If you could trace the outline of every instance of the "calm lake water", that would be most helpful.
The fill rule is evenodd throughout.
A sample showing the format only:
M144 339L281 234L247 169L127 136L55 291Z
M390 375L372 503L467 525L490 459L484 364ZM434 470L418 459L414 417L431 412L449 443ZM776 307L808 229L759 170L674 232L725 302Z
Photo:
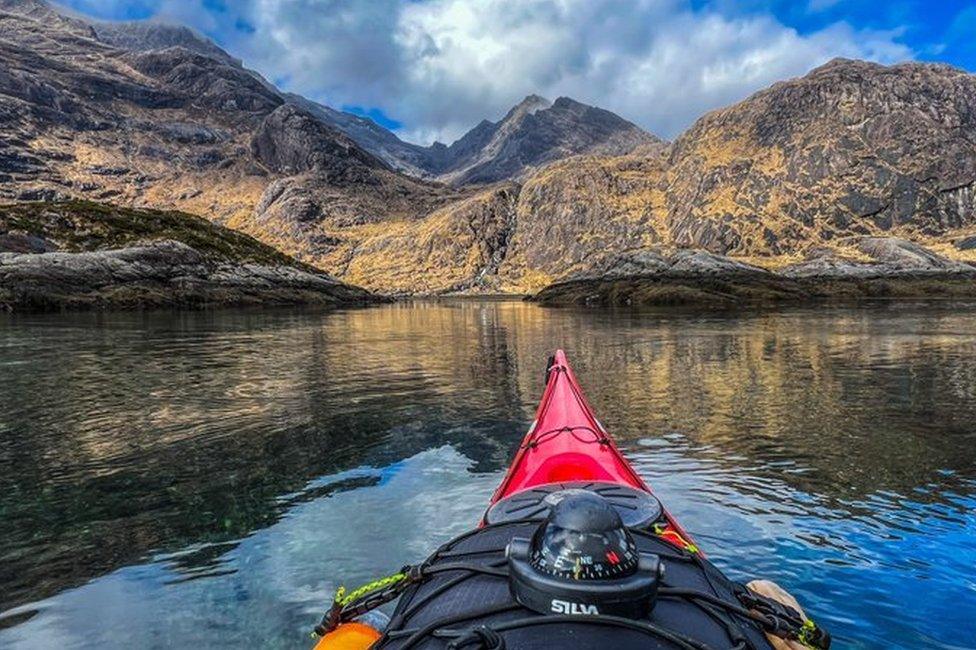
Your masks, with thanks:
M0 317L0 648L308 648L308 634L339 583L357 584L420 559L441 542L474 525L530 421L541 390L544 360L555 346L565 347L596 411L643 476L716 562L738 580L762 575L784 585L835 634L840 648L959 648L976 646L976 308L956 305L796 310L734 314L553 310L516 302L407 303L341 312L259 311Z

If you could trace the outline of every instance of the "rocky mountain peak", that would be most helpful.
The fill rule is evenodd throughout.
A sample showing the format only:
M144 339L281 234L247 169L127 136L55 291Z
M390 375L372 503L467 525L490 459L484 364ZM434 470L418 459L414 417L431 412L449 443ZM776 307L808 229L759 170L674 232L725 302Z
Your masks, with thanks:
M866 78L876 75L896 75L906 73L932 71L942 71L951 73L968 74L965 70L944 63L907 61L891 65L885 65L877 62L839 57L835 57L826 63L815 68L799 79L813 80L835 78Z
M553 104L553 107L565 109L568 108L577 107L588 108L588 106L569 97L565 96L559 96Z
M400 140L396 135L370 120L338 111L292 95L290 100L346 133L362 147L382 160L391 167L415 176L428 177L455 185L493 182L517 177L531 168L564 157L583 153L626 154L642 146L658 144L660 140L614 114L562 97L555 102L531 93L513 107L497 123L484 118L469 131L449 145L439 142L423 147ZM538 130L539 139L532 135Z
M27 16L39 16L46 15L54 11L48 2L44 0L0 0L0 11L10 13L14 13Z
M127 22L94 22L93 28L97 38L104 43L129 51L147 51L177 46L204 56L237 66L241 65L241 61L233 57L208 38L186 26L148 20Z
M534 94L530 94L512 108L501 121L506 121L534 113L548 108L553 104L549 100L538 95Z
M21 18L41 22L69 33L90 38L95 36L89 23L83 20L64 13L53 6L45 0L0 0L0 14L6 13Z
M886 66L872 62L844 57L834 57L825 63L810 70L806 76L815 76L818 74L833 71L853 70L873 68L874 69L882 69Z
M519 176L531 168L565 157L584 153L625 154L642 145L659 142L657 138L613 113L561 97L554 103L538 95L529 95L513 108L498 122L483 121L448 148L444 167L440 171L439 178L454 184L487 183Z
M532 106L545 108L551 105L551 101L537 94L533 93L523 98L523 100L516 106Z

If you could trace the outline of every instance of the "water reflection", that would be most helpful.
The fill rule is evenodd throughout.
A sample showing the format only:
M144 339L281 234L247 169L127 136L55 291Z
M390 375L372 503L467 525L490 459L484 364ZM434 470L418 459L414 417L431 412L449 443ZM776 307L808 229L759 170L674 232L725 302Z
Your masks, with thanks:
M956 634L923 632L921 613L975 634L972 591L976 462L976 309L955 306L856 310L801 310L740 314L547 310L519 302L408 303L330 314L278 311L3 317L0 324L0 610L11 610L0 622L0 644L114 646L145 639L138 625L154 631L152 646L230 645L246 639L268 647L298 642L338 576L354 582L423 555L435 542L473 522L530 419L540 390L543 360L554 345L566 347L598 413L681 518L731 570L783 578L846 631L848 639L887 639L896 628L922 646L958 640ZM944 594L907 613L900 593L920 580ZM851 616L847 604L867 598L880 605ZM165 629L149 622L150 615L177 622Z

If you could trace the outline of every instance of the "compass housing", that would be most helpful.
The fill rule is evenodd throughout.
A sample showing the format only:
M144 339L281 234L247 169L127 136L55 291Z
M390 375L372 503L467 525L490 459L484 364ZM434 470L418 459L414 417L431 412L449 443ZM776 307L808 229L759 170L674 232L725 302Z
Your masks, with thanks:
M514 537L507 547L511 591L516 600L524 606L543 614L582 615L614 615L637 619L646 617L652 608L664 568L657 555L639 552L632 536L611 504L598 494L584 490L568 490L559 497L546 518L531 538Z

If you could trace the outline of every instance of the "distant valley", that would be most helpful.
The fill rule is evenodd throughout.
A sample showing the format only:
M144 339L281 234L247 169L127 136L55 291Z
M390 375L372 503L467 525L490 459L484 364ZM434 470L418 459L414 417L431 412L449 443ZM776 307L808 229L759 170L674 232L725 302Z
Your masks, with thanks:
M0 200L12 203L73 199L188 212L251 236L346 283L384 294L533 293L553 283L599 278L610 269L628 268L631 277L660 277L661 265L643 263L692 250L719 260L790 274L819 269L833 278L851 268L892 275L892 261L870 251L910 248L922 262L899 266L896 274L944 273L967 277L976 262L976 76L945 65L913 63L891 66L837 59L798 79L781 82L733 106L707 114L670 144L608 111L564 98L527 97L498 121L483 121L454 143L423 147L403 140L374 122L279 90L211 42L186 28L152 23L96 23L74 18L39 0L0 0ZM710 263L694 272L714 272Z

